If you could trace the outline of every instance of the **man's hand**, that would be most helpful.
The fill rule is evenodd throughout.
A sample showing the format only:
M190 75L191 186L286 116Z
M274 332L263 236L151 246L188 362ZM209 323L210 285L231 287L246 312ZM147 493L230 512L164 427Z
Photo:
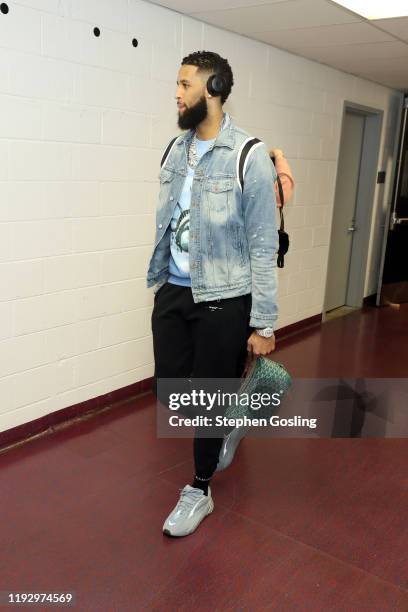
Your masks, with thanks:
M267 355L275 350L275 336L273 335L269 338L265 338L261 336L254 331L248 339L247 344L247 350L255 356L262 355Z

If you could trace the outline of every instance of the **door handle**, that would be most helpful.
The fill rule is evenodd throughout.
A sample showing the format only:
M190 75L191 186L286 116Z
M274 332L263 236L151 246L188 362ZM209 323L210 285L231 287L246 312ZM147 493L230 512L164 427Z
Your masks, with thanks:
M391 216L390 229L393 230L395 225L407 223L408 221L408 217L397 217L394 211Z
M394 230L395 225L408 221L408 218L398 218L396 213L398 200L398 196L400 181L403 170L402 166L403 160L403 144L406 133L407 120L408 108L408 98L404 98L404 102L403 115L403 119L401 133L401 140L399 146L396 177L395 182L396 187L394 190L394 197L392 205L392 213L390 217L389 226L390 231Z
M356 231L357 228L353 225L346 230L350 233Z

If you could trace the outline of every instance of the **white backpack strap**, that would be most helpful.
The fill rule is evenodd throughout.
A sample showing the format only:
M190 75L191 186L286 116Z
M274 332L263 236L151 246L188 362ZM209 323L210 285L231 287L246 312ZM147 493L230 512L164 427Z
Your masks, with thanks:
M178 136L177 136L171 140L166 149L161 160L161 162L160 164L162 168L164 167L173 148L178 138Z
M241 192L243 192L244 182L244 178L247 166L250 156L257 147L261 146L264 143L257 138L253 137L248 137L242 144L240 148L237 156L236 167L236 173Z

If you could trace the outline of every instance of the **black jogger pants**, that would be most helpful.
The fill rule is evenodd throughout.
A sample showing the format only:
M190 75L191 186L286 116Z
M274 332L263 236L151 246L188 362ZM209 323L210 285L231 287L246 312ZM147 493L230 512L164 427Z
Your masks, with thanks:
M191 288L166 282L155 295L152 316L152 326L155 366L153 390L157 396L157 380L161 378L232 378L240 378L245 366L247 355L247 340L253 330L249 325L251 306L251 294L218 300L194 303ZM207 479L212 476L216 468L223 438L200 437L200 428L196 427L193 447L196 474L199 478Z

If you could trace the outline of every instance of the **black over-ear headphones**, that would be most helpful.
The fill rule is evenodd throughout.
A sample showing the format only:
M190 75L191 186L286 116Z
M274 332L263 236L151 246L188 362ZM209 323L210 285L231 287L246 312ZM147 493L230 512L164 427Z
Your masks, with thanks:
M213 74L208 78L207 83L207 90L211 96L219 96L227 89L227 85L226 80L222 75L218 74Z

